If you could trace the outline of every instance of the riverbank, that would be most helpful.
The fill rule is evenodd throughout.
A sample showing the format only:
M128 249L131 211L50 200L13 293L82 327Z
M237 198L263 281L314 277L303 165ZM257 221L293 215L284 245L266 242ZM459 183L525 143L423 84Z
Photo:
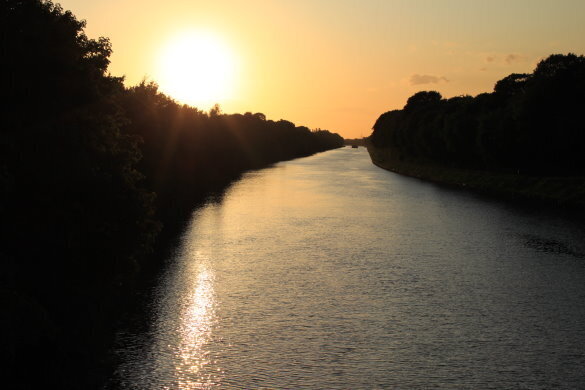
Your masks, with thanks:
M391 148L378 148L368 143L367 148L373 163L379 167L400 174L446 185L463 188L497 197L522 201L535 202L575 210L585 216L585 177L540 177L509 173L484 171L442 166L434 164L424 164L401 160L397 157L398 153L392 153Z

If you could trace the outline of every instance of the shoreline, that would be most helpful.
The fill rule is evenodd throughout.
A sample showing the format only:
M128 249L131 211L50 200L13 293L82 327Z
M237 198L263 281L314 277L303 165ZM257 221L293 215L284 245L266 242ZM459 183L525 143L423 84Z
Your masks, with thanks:
M426 181L473 191L495 197L518 201L527 201L578 212L581 218L585 217L585 177L540 177L517 174L450 167L404 161L394 158L389 148L378 148L368 142L367 149L373 164L383 169L399 174L420 179Z

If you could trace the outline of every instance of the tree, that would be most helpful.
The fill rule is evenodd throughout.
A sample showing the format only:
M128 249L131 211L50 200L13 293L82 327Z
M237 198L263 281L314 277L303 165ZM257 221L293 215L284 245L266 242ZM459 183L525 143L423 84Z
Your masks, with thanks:
M3 285L2 296L11 302L7 321L0 321L6 326L17 323L25 313L44 320L26 327L14 327L13 332L1 332L6 350L13 352L12 366L4 368L19 383L31 383L27 369L32 363L43 370L36 375L45 387L68 388L67 382L76 382L74 388L89 388L93 386L87 373L111 340L108 332L115 320L126 288L132 281L141 260L150 249L159 226L153 219L153 195L141 187L141 175L135 168L140 155L135 139L122 132L126 121L117 102L124 90L122 79L107 75L111 45L107 38L89 39L83 32L86 23L51 2L39 0L5 0L0 3L0 23L2 31L2 75L0 129L0 254ZM44 336L30 343L31 330ZM66 374L62 372L61 366L72 365Z
M212 117L216 117L221 115L222 113L222 111L220 105L216 103L216 105L215 103L211 109L210 108L209 115Z
M585 174L585 123L582 119L582 108L585 103L585 57L569 53L565 55L555 54L541 61L532 74L511 74L497 82L492 94L484 93L475 97L463 96L443 100L437 91L421 91L410 97L404 109L384 113L377 119L371 139L375 146L395 148L394 154L413 161L446 165L454 164L466 168L483 168L540 175L551 175L560 176Z
M407 103L404 108L406 110L410 110L415 109L422 108L426 106L435 104L441 101L442 96L439 92L435 91L422 91L417 93L416 93L407 100Z
M539 62L533 73L535 78L550 78L561 75L562 73L579 71L585 64L585 56L578 56L572 53L568 53L567 55L559 54L554 54Z
M508 97L516 95L524 91L525 85L531 75L525 74L521 74L513 73L500 80L496 83L494 87L494 91L496 94L507 98Z

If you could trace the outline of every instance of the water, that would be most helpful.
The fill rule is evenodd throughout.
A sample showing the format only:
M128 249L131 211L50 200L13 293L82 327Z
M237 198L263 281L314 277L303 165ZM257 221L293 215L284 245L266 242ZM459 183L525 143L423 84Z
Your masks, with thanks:
M222 198L195 211L190 225L157 288L148 331L120 335L120 355L123 360L117 375L125 389L375 389L379 388L504 389L584 388L585 384L585 249L583 226L548 212L514 206L390 173L372 165L365 149L346 148L284 163L245 175Z

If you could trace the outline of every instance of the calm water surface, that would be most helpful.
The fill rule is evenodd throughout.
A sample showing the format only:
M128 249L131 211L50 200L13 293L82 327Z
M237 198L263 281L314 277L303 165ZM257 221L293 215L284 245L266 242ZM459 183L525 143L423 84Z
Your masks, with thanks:
M390 173L372 165L365 149L343 148L250 173L228 190L224 198L195 211L190 225L157 288L148 331L120 334L120 355L123 361L117 374L125 389L375 389L379 388L510 389L584 388L585 384L585 248L583 227L543 211L524 209Z

